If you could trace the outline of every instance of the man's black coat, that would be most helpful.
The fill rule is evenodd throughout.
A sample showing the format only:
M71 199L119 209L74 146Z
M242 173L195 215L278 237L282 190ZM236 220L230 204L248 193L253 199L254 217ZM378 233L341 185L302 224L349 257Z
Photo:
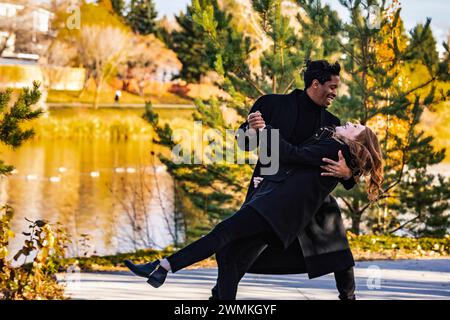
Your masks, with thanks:
M332 196L328 196L309 224L286 249L274 242L266 248L253 264L247 272L263 274L275 274L308 273L310 279L332 272L340 271L355 265L353 257L349 247L338 204ZM291 136L296 125L298 108L306 107L301 105L302 100L298 97L305 93L297 89L289 94L283 95L272 94L260 97L253 106L249 113L260 111L266 124L278 129L281 136L286 138ZM320 116L319 127L334 126L340 125L340 120L324 108L320 108ZM254 170L245 201L247 202L255 190L253 183L253 178L260 175L261 164L259 159ZM352 178L346 181L340 180L346 189L350 189L356 184ZM241 149L249 150L248 140L243 144L242 139L238 139L238 144ZM248 129L248 123L246 122L240 126L241 134ZM310 118L312 123L317 119ZM313 130L310 135L317 133ZM300 212L292 214L303 214Z

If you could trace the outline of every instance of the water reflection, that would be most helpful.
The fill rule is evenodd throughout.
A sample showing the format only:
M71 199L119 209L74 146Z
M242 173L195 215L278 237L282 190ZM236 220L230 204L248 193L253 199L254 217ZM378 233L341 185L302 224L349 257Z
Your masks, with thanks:
M0 201L9 203L15 211L12 227L17 236L12 239L9 250L11 254L17 251L25 238L21 233L27 229L28 224L24 219L45 219L53 223L60 222L76 240L69 250L69 255L97 254L101 255L129 251L150 246L155 247L163 247L173 243L174 232L173 217L173 185L171 179L158 159L150 154L151 149L158 151L147 134L137 138L119 141L107 138L41 139L26 142L16 151L5 147L0 148L2 160L15 166L15 173L11 176L2 178L0 182ZM89 237L88 245L83 245L83 238Z

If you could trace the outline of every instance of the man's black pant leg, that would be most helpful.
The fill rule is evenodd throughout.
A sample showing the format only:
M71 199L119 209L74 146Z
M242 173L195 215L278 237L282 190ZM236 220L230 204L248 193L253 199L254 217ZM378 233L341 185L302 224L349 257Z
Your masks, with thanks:
M216 258L218 266L218 276L216 285L213 287L212 292L211 300L235 300L239 283L246 272L258 257L267 247L267 241L259 235L246 238L239 241L234 241L225 247L216 254Z
M339 292L339 299L344 300L354 300L356 299L355 292L355 286L354 269L355 268L351 267L350 268L337 272L334 273L336 282L336 286Z
M232 242L216 257L219 269L219 274L216 285L212 288L212 295L210 299L214 300L218 299L231 300L235 299L237 289L239 282L246 272L267 246L267 241L263 241L261 237L252 240L248 239L241 242ZM337 289L339 293L339 299L344 300L356 300L355 289L354 267L339 271L334 273ZM221 286L223 294L219 294Z
M169 262L173 273L197 262L207 258L223 249L225 246L234 241L247 238L251 236L263 235L270 230L270 226L258 212L249 206L243 207L231 216L218 224L206 235L195 241L166 258Z

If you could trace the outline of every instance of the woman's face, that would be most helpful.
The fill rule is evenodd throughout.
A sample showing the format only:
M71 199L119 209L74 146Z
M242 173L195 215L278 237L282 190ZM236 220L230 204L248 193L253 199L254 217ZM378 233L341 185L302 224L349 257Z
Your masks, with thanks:
M357 139L356 138L366 127L362 125L349 122L348 121L345 125L336 127L336 133L341 135L349 139L353 140Z

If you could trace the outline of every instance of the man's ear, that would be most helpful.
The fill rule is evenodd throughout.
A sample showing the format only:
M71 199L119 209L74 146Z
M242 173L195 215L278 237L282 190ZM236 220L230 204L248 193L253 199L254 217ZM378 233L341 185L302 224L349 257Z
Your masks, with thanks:
M312 87L315 89L317 89L320 83L317 79L314 79L312 82Z

